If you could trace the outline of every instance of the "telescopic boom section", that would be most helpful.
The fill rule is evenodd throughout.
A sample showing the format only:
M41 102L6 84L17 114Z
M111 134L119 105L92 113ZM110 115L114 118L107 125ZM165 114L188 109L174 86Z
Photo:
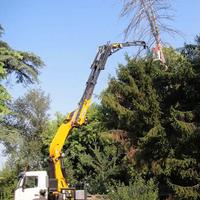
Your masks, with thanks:
M68 136L70 131L75 127L80 126L85 123L86 119L86 114L90 105L92 95L100 73L104 68L107 60L109 56L116 52L124 47L135 46L141 46L146 48L146 43L143 41L133 41L135 42L115 43L108 43L102 46L100 46L96 56L91 66L91 72L88 79L86 83L86 87L76 110L68 114L66 118L58 129L50 145L50 156L51 160L50 165L51 165L50 178L50 183L52 182L56 183L57 187L56 192L60 192L64 188L68 188L68 184L64 177L61 164L62 150L65 141ZM49 187L51 188L51 183Z

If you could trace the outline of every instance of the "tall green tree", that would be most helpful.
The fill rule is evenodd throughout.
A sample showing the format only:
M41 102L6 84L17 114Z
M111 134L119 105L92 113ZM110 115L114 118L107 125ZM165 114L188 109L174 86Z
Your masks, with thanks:
M34 169L38 169L43 167L43 161L44 157L43 152L43 145L42 140L43 134L46 130L48 123L49 117L48 112L49 108L50 100L49 96L45 94L42 90L38 89L32 89L26 94L22 97L20 97L9 107L12 113L4 117L4 127L7 127L7 130L11 129L15 131L9 132L4 132L4 135L2 134L4 145L5 145L7 154L11 156L9 161L13 164L18 164L22 165L29 164L30 167ZM13 137L13 140L9 139Z
M120 66L118 73L116 78L111 79L108 88L102 95L102 105L103 115L109 129L123 129L131 139L131 145L133 145L136 153L132 160L132 166L147 179L152 177L156 178L159 183L159 187L169 191L168 193L172 192L177 199L199 199L199 193L199 147L198 143L199 139L199 75L197 53L198 47L196 46L194 51L185 57L176 52L172 49L165 49L166 61L169 68L168 71L162 71L158 63L139 60L133 60L129 59L126 66ZM195 56L195 62L192 61Z
M38 81L38 77L40 70L44 65L43 61L39 57L32 53L21 51L15 50L10 47L5 41L1 40L0 41L0 115L4 114L8 112L7 102L11 97L5 87L3 83L3 81L8 80L9 75L10 76L15 77L16 83L19 83L25 85L32 84ZM0 37L1 37L4 31L2 27L0 25Z
M90 193L95 194L104 194L108 193L109 189L112 185L115 185L115 182L118 182L120 178L119 177L120 173L122 173L123 169L120 165L121 158L120 153L121 153L120 149L118 149L116 145L112 144L108 145L105 145L102 147L96 145L91 151L91 152L87 154L85 153L80 157L81 159L81 165L82 165L90 169L88 173L86 175L89 185L88 189Z

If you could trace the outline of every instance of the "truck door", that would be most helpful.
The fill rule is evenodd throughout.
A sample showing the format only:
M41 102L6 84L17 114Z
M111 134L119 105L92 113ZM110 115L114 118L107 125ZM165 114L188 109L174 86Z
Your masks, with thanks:
M15 192L15 200L35 200L39 199L39 193L41 188L39 188L38 183L38 176L25 176L23 180L23 181L22 185L18 188L17 189Z

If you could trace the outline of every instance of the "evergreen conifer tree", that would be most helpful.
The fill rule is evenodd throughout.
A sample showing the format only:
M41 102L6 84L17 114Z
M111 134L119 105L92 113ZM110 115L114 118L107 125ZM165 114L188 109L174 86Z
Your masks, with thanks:
M199 48L197 44L188 54L188 46L185 46L184 55L176 52L172 48L165 49L166 61L169 67L168 71L163 71L160 67L158 63L150 61L128 59L127 66L120 66L118 71L117 78L112 78L107 89L102 96L102 108L105 120L108 121L107 126L110 130L115 129L120 129L126 131L136 149L136 154L132 161L132 165L134 165L138 172L148 179L153 177L159 182L160 194L171 193L178 199L198 199L200 191L200 172L199 159L200 155L199 142L200 138L199 127L199 104L200 100L199 81L199 69L198 56Z

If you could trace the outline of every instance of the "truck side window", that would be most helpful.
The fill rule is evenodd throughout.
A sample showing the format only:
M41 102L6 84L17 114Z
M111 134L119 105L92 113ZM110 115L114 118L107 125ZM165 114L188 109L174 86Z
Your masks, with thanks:
M24 186L24 188L34 188L38 186L38 177L36 176L26 176Z

